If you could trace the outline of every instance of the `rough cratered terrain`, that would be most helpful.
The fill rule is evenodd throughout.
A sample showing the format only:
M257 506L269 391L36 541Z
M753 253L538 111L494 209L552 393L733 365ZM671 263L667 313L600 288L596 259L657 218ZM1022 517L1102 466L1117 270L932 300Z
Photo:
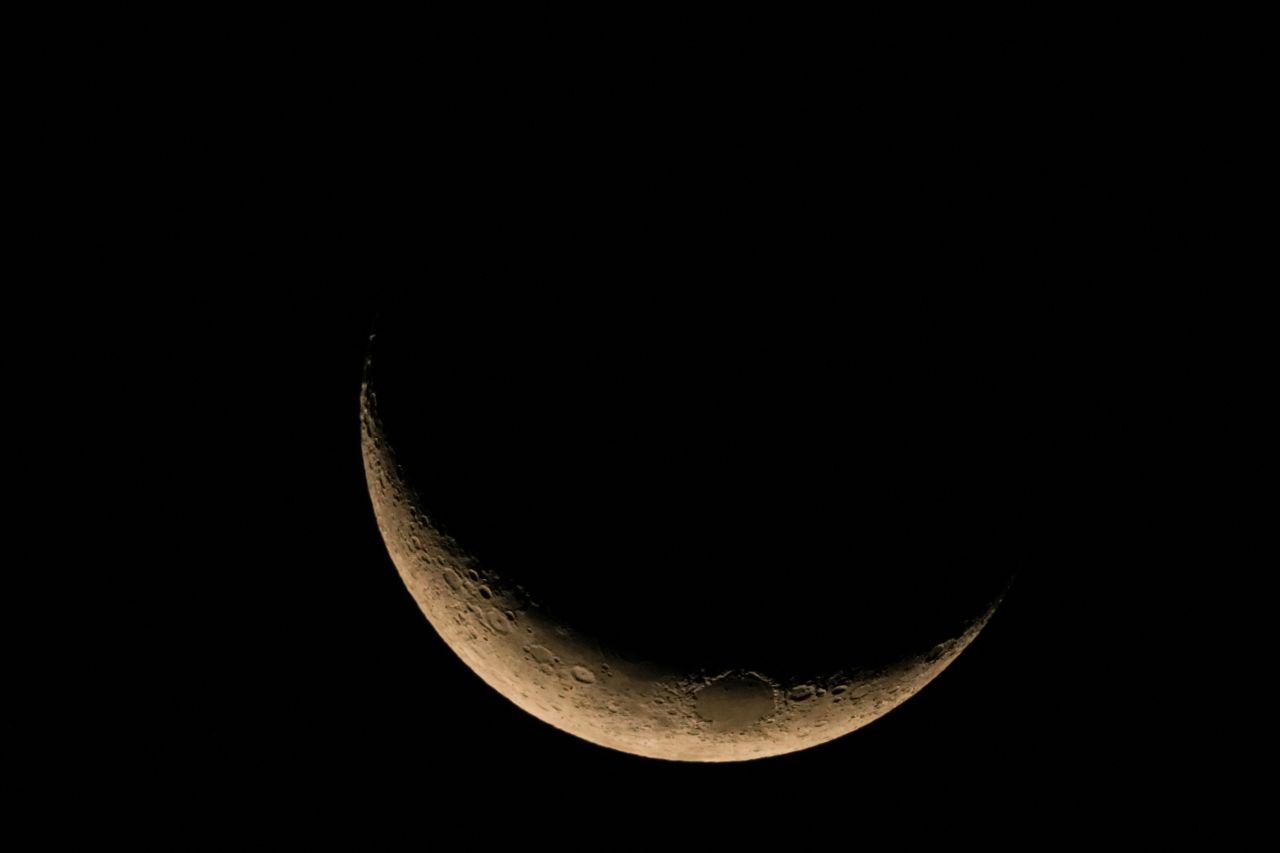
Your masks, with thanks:
M1001 521L988 484L967 489L953 478L981 474L982 465L947 463L918 425L865 426L892 404L852 382L829 412L804 400L834 393L829 385L800 389L757 377L749 363L729 366L754 378L745 381L684 352L675 362L614 363L615 345L585 346L569 360L526 349L524 363L493 365L459 353L459 345L485 350L486 334L463 324L422 343L410 334L413 322L383 321L361 395L362 446L370 493L382 536L406 586L444 641L486 682L523 709L558 728L606 747L658 758L697 761L745 760L798 750L842 736L884 715L927 685L970 644L991 616L1013 573L1004 554L987 546ZM982 456L953 437L942 448ZM780 424L778 406L796 415Z

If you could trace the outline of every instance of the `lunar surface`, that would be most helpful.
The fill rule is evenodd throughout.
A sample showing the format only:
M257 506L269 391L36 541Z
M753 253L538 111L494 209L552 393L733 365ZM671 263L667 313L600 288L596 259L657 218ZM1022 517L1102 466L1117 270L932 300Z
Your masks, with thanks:
M990 620L1013 575L1005 556L987 545L1000 511L954 508L981 502L986 493L962 487L983 465L937 473L938 462L916 462L933 443L894 424L867 434L868 412L889 408L880 396L845 397L827 413L804 410L803 426L783 430L762 412L832 393L827 382L800 393L738 363L750 380L688 383L688 364L705 364L705 355L682 350L663 367L652 358L614 360L627 345L575 342L575 358L560 361L529 353L519 364L474 355L487 347L486 330L460 323L423 345L414 322L380 321L361 393L362 452L370 495L384 543L409 592L444 641L477 675L517 706L559 729L605 747L660 759L707 762L755 759L812 747L856 731L910 699L952 663ZM931 451L933 461L958 451L949 444ZM970 445L960 454L982 459L981 449ZM830 423L829 432L814 434L815 422Z

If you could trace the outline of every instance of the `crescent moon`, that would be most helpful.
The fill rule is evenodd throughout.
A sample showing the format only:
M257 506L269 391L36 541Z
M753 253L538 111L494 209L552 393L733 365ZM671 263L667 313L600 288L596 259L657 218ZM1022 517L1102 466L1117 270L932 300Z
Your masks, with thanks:
M385 545L406 587L441 638L484 681L517 706L558 729L607 748L660 759L699 762L726 762L761 758L801 750L839 738L882 717L920 691L952 663L976 637L998 607L1003 594L971 619L959 634L935 646L886 666L839 671L797 682L767 671L740 669L712 672L678 669L613 655L511 582L478 561L428 517L398 461L378 412L377 393L367 374L361 392L362 455L372 504Z

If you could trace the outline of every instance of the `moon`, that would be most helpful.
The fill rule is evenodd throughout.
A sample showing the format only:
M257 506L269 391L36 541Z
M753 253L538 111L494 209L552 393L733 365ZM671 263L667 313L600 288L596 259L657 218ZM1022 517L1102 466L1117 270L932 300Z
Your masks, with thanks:
M793 545L770 552L772 541L752 533L766 525L700 522L695 533L668 534L682 524L678 511L649 512L641 528L616 530L581 516L538 509L556 495L519 501L521 519L534 518L516 536L523 548L477 549L465 526L442 521L437 507L450 505L449 483L466 481L473 491L486 493L504 488L482 473L457 479L404 462L400 439L409 433L391 422L392 396L411 393L402 383L383 383L378 367L383 354L372 347L360 396L361 448L370 497L383 540L402 581L440 637L481 679L518 707L562 731L607 748L659 759L696 762L728 762L763 758L809 748L839 738L872 723L920 692L974 641L998 607L1014 572L995 569L998 580L922 630L863 655L867 624L892 627L903 621L896 616L876 622L877 603L828 617L828 610L848 611L824 596L822 585L795 585L795 569L778 570L751 602L731 590L752 580L697 586L697 570L673 570L678 551L684 565L714 565L724 550L689 558L690 544L701 534L751 540L730 554L744 563L762 552L804 569L804 550ZM570 565L576 548L592 551L591 568L605 581L598 603L586 591L578 597L598 607L596 619L566 597L554 581L557 565ZM500 419L480 413L435 387L428 422L455 436ZM823 653L792 662L788 657L805 643L754 641L776 622L769 603L775 596L790 637L811 623L822 628L807 639ZM682 626L705 618L717 621L716 636L737 633L707 653ZM442 471L461 452L429 433L416 457L441 460ZM607 627L638 609L645 618L625 626L639 642L622 643ZM609 598L634 587L637 605L610 615ZM870 570L826 564L830 577L848 578ZM610 547L632 559L616 572L607 566ZM578 545L579 529L597 530L591 545ZM657 476L679 481L683 462ZM511 424L509 433L519 455L521 425ZM838 581L831 595L848 597L849 582ZM900 612L914 614L913 591ZM547 483L546 473L521 482ZM610 546L621 538L635 547ZM504 477L520 480L506 465ZM893 588L904 595L911 583Z

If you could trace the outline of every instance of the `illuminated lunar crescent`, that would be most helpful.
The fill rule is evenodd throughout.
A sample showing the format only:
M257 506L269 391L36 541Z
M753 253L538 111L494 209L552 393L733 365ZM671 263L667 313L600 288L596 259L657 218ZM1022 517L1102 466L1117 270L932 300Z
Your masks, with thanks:
M999 604L999 595L989 598L965 620L964 626L941 642L871 668L851 668L798 679L757 667L711 671L691 665L683 668L651 663L614 653L556 612L554 601L543 603L491 566L483 565L429 517L391 446L378 402L382 390L367 375L361 396L362 451L371 501L388 551L407 588L443 640L484 681L523 710L561 730L614 750L668 760L718 762L753 759L800 750L838 738L874 721L913 696L939 674L975 639Z

